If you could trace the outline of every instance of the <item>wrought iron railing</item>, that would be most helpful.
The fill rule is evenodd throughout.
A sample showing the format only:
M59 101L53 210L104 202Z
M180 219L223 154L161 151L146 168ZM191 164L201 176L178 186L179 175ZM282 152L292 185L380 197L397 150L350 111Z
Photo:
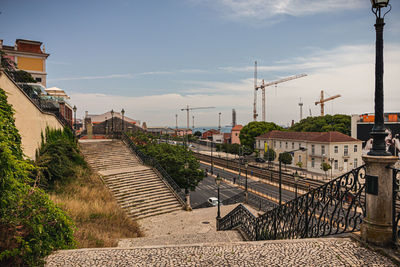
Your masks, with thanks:
M245 207L240 206L218 221L219 230L229 230L235 228L239 228L254 240L286 239L301 238L319 237L348 232L358 231L362 220L365 216L366 212L365 205L365 166L361 166L325 184L262 215L253 220L240 218L248 211L238 212Z
M400 246L400 225L399 227L400 219L400 209L399 205L395 205L400 202L400 169L398 169L392 168L393 172L393 197L392 216L393 220L392 224L393 228L393 244L398 247Z
M113 138L120 138L124 143L128 145L128 146L138 157L142 162L144 164L152 166L160 175L160 179L161 177L173 190L181 204L184 205L185 203L184 198L185 200L185 194L184 192L179 186L170 176L160 164L153 158L148 155L147 155L140 150L131 139L125 132L121 132L117 134L114 134Z

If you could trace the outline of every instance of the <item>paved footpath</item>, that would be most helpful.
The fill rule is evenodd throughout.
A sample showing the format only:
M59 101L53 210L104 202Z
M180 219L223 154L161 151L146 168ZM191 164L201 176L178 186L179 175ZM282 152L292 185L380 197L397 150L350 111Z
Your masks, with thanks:
M46 266L164 266L342 266L396 266L393 262L377 253L362 247L357 243L347 238L326 238L322 239L287 240L281 241L268 241L208 244L179 245L169 246L157 246L126 248L96 249L88 249L59 251L49 257Z

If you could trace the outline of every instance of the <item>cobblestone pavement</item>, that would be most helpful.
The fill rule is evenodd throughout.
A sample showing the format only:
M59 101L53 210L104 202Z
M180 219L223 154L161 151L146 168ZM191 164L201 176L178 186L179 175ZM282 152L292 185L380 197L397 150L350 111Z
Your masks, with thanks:
M46 266L164 266L342 266L396 266L393 262L377 253L362 247L357 243L347 238L325 238L323 239L287 240L277 241L269 241L209 244L142 247L130 248L90 249L59 251L48 257Z

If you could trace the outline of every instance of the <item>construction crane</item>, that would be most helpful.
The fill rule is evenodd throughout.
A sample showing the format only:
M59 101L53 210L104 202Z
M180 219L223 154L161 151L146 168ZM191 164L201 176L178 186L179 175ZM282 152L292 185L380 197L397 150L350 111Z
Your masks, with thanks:
M186 131L188 130L190 126L189 125L189 117L190 119L189 112L190 110L205 109L209 109L214 108L216 107L201 107L189 108L189 105L187 105L186 108L182 108L181 111L187 111L187 126Z
M324 108L325 102L335 99L339 97L341 97L341 95L340 94L324 99L324 92L322 89L321 92L320 100L315 102L315 106L316 105L320 104L321 108L321 116L324 116Z
M273 85L277 86L277 84L281 83L300 78L307 76L307 74L301 74L288 77L276 81L270 82L265 84L264 80L263 78L262 83L259 87L257 84L257 61L255 61L254 83L254 89L255 87L254 96L253 117L254 121L256 121L258 116L256 106L257 90L260 89L262 90L262 121L266 121L266 109L265 92L265 88Z

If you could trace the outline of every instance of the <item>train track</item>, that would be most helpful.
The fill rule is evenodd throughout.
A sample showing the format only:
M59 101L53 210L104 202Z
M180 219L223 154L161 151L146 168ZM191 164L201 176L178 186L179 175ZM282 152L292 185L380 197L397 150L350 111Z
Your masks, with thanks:
M267 180L275 183L279 183L279 171L269 169L261 168L258 166L248 164L248 170L249 175L252 171L252 175L261 179ZM243 173L245 172L245 165L240 163L236 161L223 159L217 157L213 157L212 161L214 165L235 171ZM297 183L297 187L302 190L308 191L312 189L316 188L324 184L324 182L316 181L311 179L305 178L300 178ZM296 183L292 174L288 174L282 171L282 184L294 188L296 185ZM211 156L206 155L198 153L194 153L194 156L199 160L209 163L211 163Z

